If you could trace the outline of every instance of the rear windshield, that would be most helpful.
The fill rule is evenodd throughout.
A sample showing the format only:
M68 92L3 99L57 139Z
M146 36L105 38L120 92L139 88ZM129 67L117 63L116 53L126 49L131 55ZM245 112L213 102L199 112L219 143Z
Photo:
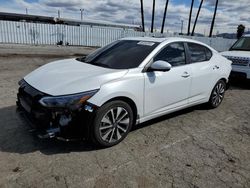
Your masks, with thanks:
M243 37L241 38L232 46L230 50L239 50L246 51L250 51L250 37Z
M112 43L96 51L89 55L84 58L76 59L78 60L87 63L99 66L115 69L124 69L135 68L139 66L142 62L155 48L159 43L155 42L142 41L126 40L121 40Z

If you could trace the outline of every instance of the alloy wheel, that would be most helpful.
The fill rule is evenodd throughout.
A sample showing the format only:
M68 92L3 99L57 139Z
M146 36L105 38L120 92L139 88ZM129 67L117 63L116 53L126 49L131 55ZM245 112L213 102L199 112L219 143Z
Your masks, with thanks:
M212 103L215 107L219 106L219 105L222 101L224 96L225 90L225 85L223 83L219 82L216 86L213 92L212 97Z
M122 107L115 107L111 109L103 116L103 117L100 123L99 130L100 135L103 141L110 143L116 142L119 141L128 130L129 128L130 120L128 111Z

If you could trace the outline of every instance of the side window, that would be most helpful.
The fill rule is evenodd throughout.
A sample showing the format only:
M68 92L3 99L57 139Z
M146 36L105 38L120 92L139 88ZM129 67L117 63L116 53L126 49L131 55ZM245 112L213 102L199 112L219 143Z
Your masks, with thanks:
M211 50L205 47L206 53L206 59L208 62L211 58L213 54L212 54Z
M166 61L172 65L173 66L177 66L184 65L186 62L185 51L184 44L182 43L172 43L167 46L155 56L154 61L161 60Z
M188 43L188 45L190 53L191 63L201 62L206 61L208 60L207 56L207 54L209 58L209 53L206 52L206 48L208 50L207 48L201 45L193 43ZM210 58L208 59L210 59L212 54L210 54Z

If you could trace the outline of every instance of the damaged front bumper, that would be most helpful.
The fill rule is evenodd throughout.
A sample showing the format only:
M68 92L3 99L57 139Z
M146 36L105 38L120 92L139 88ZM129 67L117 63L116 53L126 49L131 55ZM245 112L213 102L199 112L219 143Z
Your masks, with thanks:
M98 107L92 104L86 102L81 105L78 109L73 110L65 108L47 108L43 106L39 102L39 100L47 95L35 89L25 82L20 86L17 96L17 112L19 117L30 125L31 131L35 133L39 138L56 138L67 141L71 140L80 139L88 139L89 137L90 126L91 126L95 115L95 111L96 111Z

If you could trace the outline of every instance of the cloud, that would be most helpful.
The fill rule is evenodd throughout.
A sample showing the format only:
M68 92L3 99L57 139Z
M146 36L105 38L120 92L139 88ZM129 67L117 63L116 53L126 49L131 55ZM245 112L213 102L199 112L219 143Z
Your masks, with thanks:
M0 7L0 11L24 13L26 8L28 8L30 14L36 14L53 16L57 16L57 10L60 10L62 17L78 19L80 18L80 8L84 8L84 19L92 19L115 22L118 23L125 23L129 24L134 23L138 25L141 25L140 0L94 0L37 0L30 1L22 0L12 0L4 6L4 4ZM237 25L243 24L248 28L249 26L250 15L248 10L250 7L250 0L219 0L218 10L215 25L214 32L236 32ZM176 4L176 1L170 0L165 25L165 30L180 32L181 20L184 20L184 31L186 31L187 27L190 5L189 1ZM217 0L205 0L200 15L196 28L198 32L203 33L204 31L208 34L210 27L214 9L215 1ZM155 24L155 28L160 29L162 21L165 3L165 0L156 0ZM150 29L152 10L152 1L144 0L145 26ZM195 8L193 9L192 22L193 24L198 8L199 0L195 0Z

